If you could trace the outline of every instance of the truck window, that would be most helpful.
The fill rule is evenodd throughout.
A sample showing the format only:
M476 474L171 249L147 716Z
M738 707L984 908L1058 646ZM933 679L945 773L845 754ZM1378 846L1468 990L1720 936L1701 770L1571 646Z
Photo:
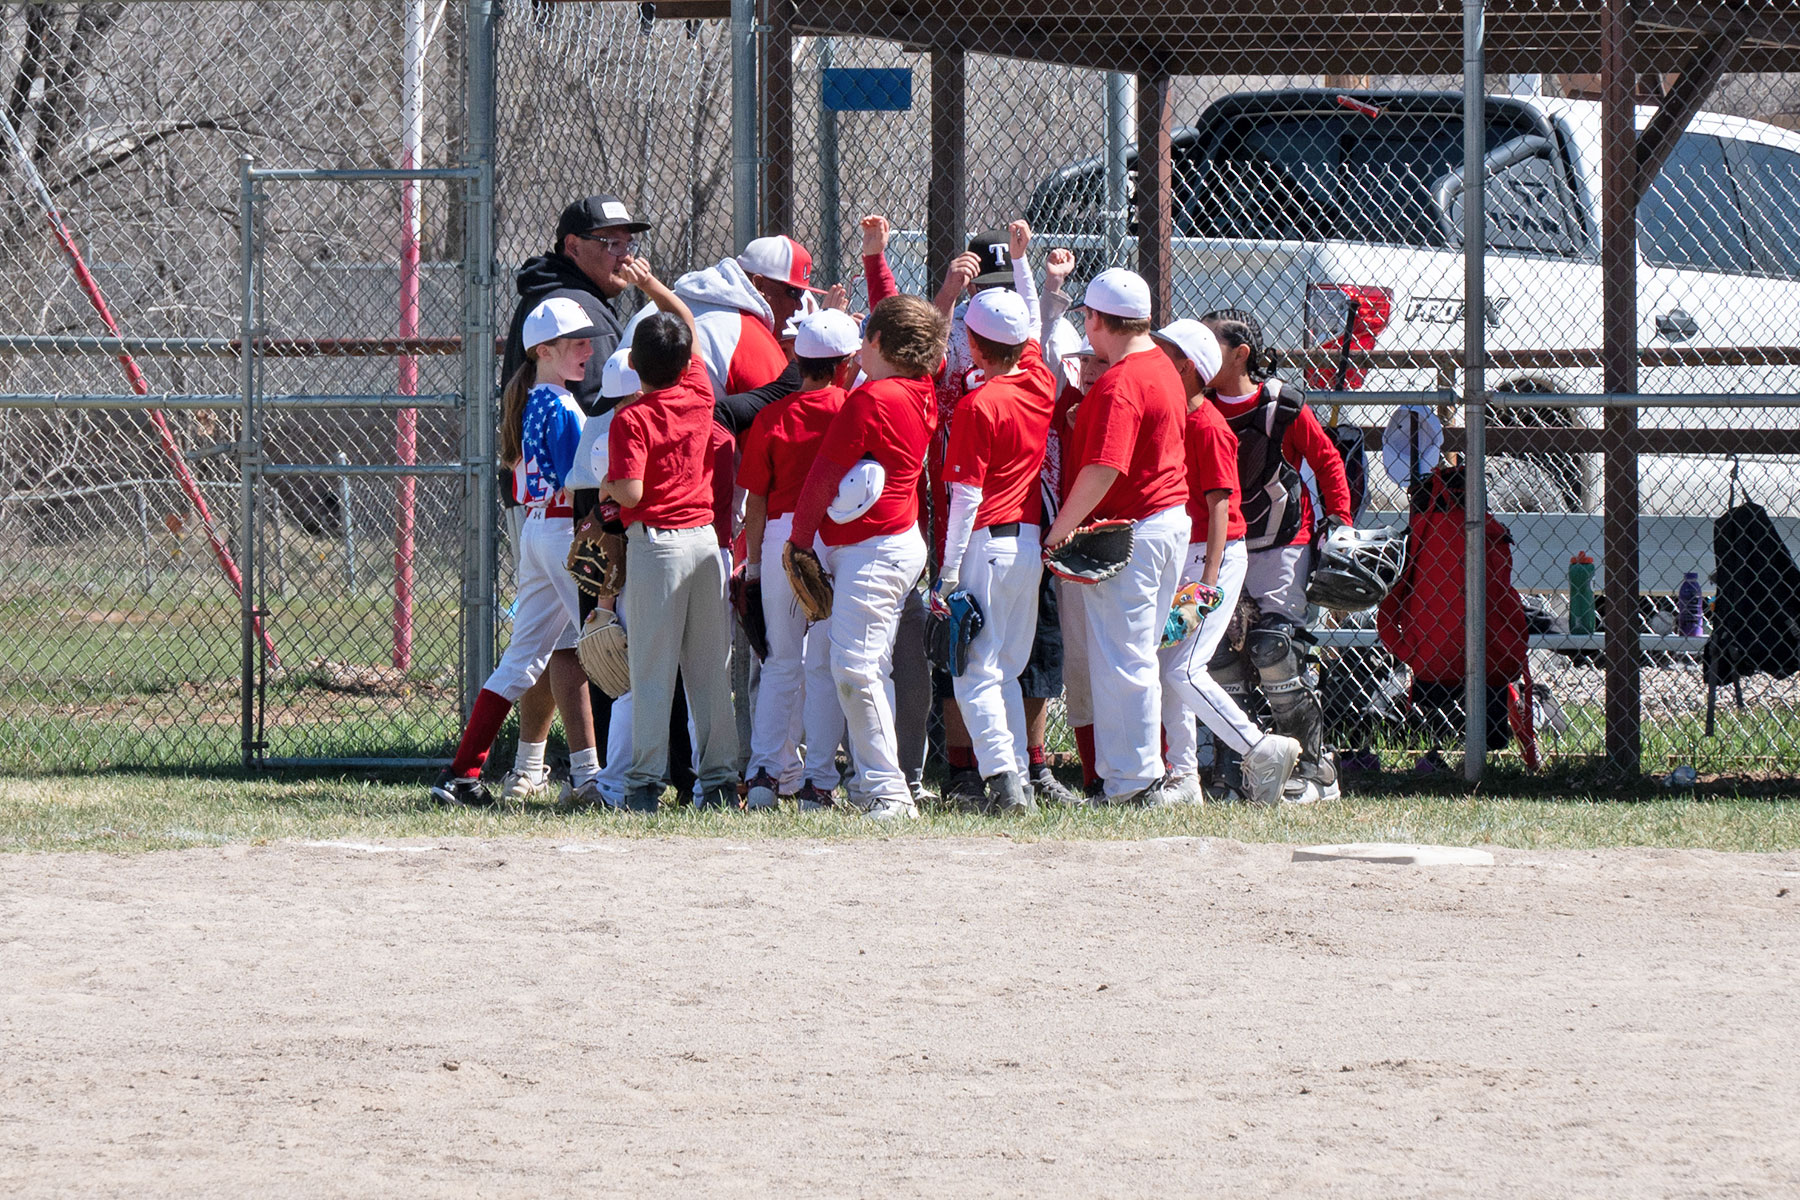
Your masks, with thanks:
M1639 208L1639 235L1645 260L1652 266L1709 271L1748 272L1755 269L1735 188L1719 138L1709 135L1683 134Z
M1430 247L1446 245L1431 196L1434 183L1463 162L1461 116L1455 109L1392 109L1374 120L1345 110L1235 113L1209 138L1205 152L1191 160L1191 176L1178 187L1178 228L1198 236L1248 239L1343 240ZM1528 111L1503 105L1492 109L1487 136L1492 146L1539 130Z
M1753 250L1759 266L1770 273L1800 278L1800 154L1765 144L1732 138L1727 144Z

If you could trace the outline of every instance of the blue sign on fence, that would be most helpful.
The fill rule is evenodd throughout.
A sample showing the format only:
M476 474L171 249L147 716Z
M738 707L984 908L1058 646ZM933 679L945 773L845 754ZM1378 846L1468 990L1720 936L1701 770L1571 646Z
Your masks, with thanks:
M903 111L911 108L912 74L909 68L828 68L822 72L822 101L825 108L834 111Z

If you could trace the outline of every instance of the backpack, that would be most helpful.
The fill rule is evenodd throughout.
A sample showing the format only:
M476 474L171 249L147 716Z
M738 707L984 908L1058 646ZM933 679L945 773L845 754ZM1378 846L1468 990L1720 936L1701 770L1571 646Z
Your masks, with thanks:
M1416 682L1451 684L1464 680L1465 617L1464 534L1465 507L1461 469L1439 468L1431 473L1414 493L1407 562L1400 582L1377 608L1377 629L1383 646L1411 669ZM1487 591L1487 685L1503 687L1520 678L1526 664L1527 628L1522 598L1512 584L1511 538L1504 526L1489 514L1486 523Z
M1352 516L1360 520L1366 501L1368 473L1364 430L1360 426L1337 424L1323 427L1333 443L1344 466L1346 480L1351 499ZM1318 509L1324 510L1321 502Z
M1246 525L1245 546L1248 551L1290 545L1299 532L1303 515L1301 476L1281 452L1284 437L1305 403L1297 388L1292 394L1273 378L1259 388L1257 404L1227 421L1238 441L1238 468L1242 514Z
M1715 522L1714 541L1716 595L1711 633L1703 650L1703 679L1714 688L1760 672L1780 679L1800 671L1800 570L1763 506L1747 500L1735 506Z

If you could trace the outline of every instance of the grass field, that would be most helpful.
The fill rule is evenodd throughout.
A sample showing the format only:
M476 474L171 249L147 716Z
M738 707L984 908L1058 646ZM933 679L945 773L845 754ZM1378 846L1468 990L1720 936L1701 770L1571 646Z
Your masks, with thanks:
M893 827L842 813L700 813L667 805L657 816L554 812L544 807L493 813L438 809L427 800L422 783L345 779L259 780L108 773L98 777L0 778L0 851L138 851L275 840L528 836L550 838L677 836L720 838L926 838L986 836L1025 840L1215 836L1250 842L1400 841L1535 848L1661 847L1768 852L1800 847L1800 800L1725 797L1620 801L1549 799L1516 796L1362 795L1314 808L1225 806L1155 811L1094 809L1046 810L1029 819L1006 821L930 808L919 822Z

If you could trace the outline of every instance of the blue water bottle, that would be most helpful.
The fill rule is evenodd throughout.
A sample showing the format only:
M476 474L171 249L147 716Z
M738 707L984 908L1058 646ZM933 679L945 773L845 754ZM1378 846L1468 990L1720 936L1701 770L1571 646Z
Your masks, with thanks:
M1677 595L1677 633L1684 637L1701 637L1704 632L1702 613L1703 594L1698 574L1691 571L1685 573Z

